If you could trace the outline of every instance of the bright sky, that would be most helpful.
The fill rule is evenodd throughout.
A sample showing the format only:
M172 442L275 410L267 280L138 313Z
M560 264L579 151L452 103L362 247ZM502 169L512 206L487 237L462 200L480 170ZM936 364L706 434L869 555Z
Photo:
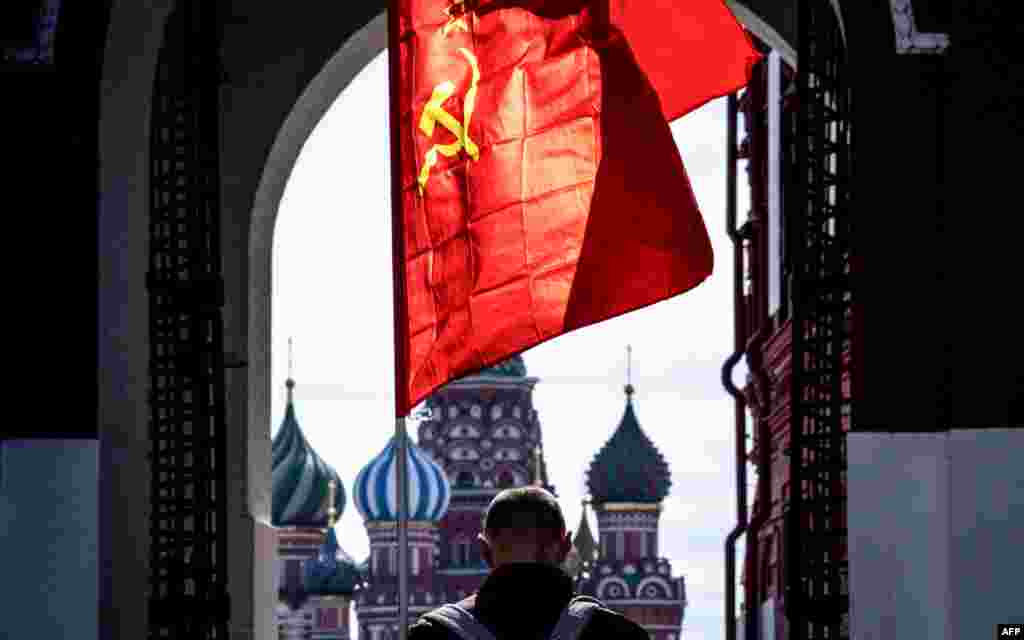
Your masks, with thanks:
M661 553L672 561L674 573L685 575L689 602L682 631L684 640L718 640L724 636L724 538L735 522L735 505L732 401L720 384L720 369L732 346L732 248L725 231L725 99L714 102L674 123L672 127L711 235L716 261L713 277L688 294L551 341L524 354L529 374L541 378L533 396L542 427L548 471L572 528L579 522L585 472L592 458L617 426L623 412L627 344L633 345L633 377L639 421L671 465L672 490L664 505L660 529ZM295 339L294 371L297 418L311 445L341 474L349 500L338 526L340 544L359 561L368 555L368 538L351 499L352 482L361 468L384 447L393 430L392 297L387 110L387 53L374 60L345 90L314 131L302 151L284 193L274 237L272 321L273 433L278 429L284 410L289 335ZM745 189L740 188L740 212L746 211ZM735 381L742 381L746 372L737 366Z

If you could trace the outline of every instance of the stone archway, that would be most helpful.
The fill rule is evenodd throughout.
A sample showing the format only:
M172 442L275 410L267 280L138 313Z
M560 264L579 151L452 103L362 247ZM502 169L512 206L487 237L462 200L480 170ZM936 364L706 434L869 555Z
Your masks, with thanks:
M264 623L254 636L273 630L273 604L276 600L276 537L270 524L271 502L270 484L271 344L271 297L273 238L280 203L287 183L302 147L316 126L346 87L387 45L387 15L382 12L353 34L331 58L304 90L278 131L263 167L253 201L248 242L247 341L248 384L246 401L247 451L245 462L247 508L255 529L253 541L253 617Z
M278 203L302 143L342 90L386 45L386 21L379 1L372 6L324 8L325 20L312 24L302 21L301 7L239 8L225 14L224 28L247 32L224 45L229 69L221 84L222 120L228 123L220 143L231 151L221 158L225 300L225 349L233 367L228 375L228 534L233 544L228 564L232 638L271 638L274 634L274 534L269 522L269 291L272 236ZM155 72L168 17L177 3L173 0L113 1L106 40L100 97L99 141L99 209L98 427L100 442L99 638L144 637L147 624L150 489L148 380L149 324L146 279L149 248L150 130ZM281 50L271 62L254 56L261 33L274 32ZM239 116L260 130L254 133L229 128ZM271 98L241 105L237 96Z
M254 200L249 241L249 293L248 360L249 372L248 419L253 428L259 430L260 440L250 439L249 472L269 474L269 429L264 429L270 422L270 400L272 392L270 376L271 312L267 302L271 296L271 276L273 237L279 206L286 184L303 145L317 124L340 94L363 68L385 49L387 44L386 14L381 13L349 39L307 87L279 130L265 164ZM249 504L254 516L269 523L270 503L269 484L257 482L250 476Z

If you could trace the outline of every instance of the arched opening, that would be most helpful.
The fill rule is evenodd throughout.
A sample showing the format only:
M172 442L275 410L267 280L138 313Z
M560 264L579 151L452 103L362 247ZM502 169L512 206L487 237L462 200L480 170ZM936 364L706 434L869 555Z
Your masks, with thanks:
M250 331L248 336L249 360L248 401L249 424L258 431L249 437L248 510L253 517L266 519L269 509L269 494L264 463L268 462L266 434L262 433L262 426L270 423L270 399L281 392L271 384L270 365L270 311L266 302L271 293L271 257L274 220L284 194L285 184L301 148L316 122L323 116L338 93L327 99L333 89L327 88L345 84L334 78L315 90L311 86L290 116L275 143L263 174L254 209L250 250L250 276L251 280L249 314ZM585 402L566 402L571 406L579 407ZM378 33L383 48L383 28ZM373 39L368 35L360 47ZM715 240L724 239L724 234L718 233ZM699 148L698 153L707 153L706 148ZM627 331L617 338L628 338ZM456 483L467 478L461 474ZM353 57L348 56L344 59L348 64ZM711 205L706 208L712 212L716 208ZM587 447L582 445L577 448L586 451ZM689 147L686 153L696 153ZM718 246L718 253L726 253ZM367 54L368 61L374 56ZM280 336L273 336L275 342Z

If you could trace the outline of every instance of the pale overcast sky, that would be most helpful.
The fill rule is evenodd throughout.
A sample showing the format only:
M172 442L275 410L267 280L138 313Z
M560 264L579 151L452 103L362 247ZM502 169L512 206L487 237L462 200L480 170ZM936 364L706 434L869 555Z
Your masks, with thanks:
M689 600L683 628L683 640L718 640L724 636L724 538L735 522L732 400L720 386L720 369L732 346L732 248L725 231L725 100L721 98L671 125L708 226L715 252L715 272L707 282L688 294L551 341L524 354L529 374L541 378L533 395L541 423L548 471L572 528L579 522L586 470L593 456L614 431L623 413L627 343L633 346L633 378L639 422L670 463L673 484L660 521L661 552L672 561L674 573L685 575ZM368 538L351 499L352 482L363 465L380 452L393 432L393 387L391 260L387 109L387 55L381 54L352 82L319 124L304 147L284 192L274 236L273 299L273 433L278 429L284 410L288 336L295 338L296 415L311 445L341 474L349 500L338 526L340 544L358 561L368 556ZM741 188L740 212L746 212L745 189ZM741 364L735 374L738 383L746 376Z

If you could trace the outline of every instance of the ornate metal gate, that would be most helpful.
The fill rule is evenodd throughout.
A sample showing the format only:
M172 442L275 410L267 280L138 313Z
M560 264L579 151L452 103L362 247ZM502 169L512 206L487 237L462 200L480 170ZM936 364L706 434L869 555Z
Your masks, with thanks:
M798 113L795 146L795 172L789 184L796 189L785 199L793 280L792 399L790 446L790 497L787 514L786 608L790 640L832 640L849 638L846 543L846 462L845 432L852 404L843 382L849 343L849 319L851 311L850 259L851 231L850 178L852 167L850 91L845 74L846 54L840 26L830 3L823 0L799 0Z
M151 128L150 268L147 279L150 305L151 527L149 638L227 639L229 607L227 598L225 388L223 345L218 146L218 54L215 2L182 0L169 19L157 67Z

